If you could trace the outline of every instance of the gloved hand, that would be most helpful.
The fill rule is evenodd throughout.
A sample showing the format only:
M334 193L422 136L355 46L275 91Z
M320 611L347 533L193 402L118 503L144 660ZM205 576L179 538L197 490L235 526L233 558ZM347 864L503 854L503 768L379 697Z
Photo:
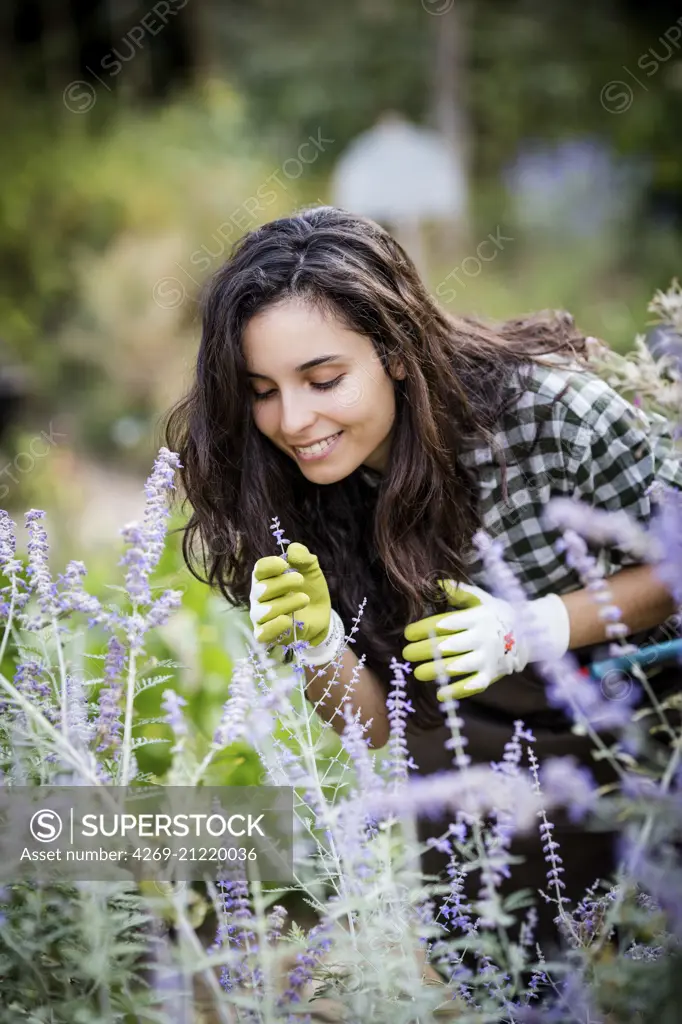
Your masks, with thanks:
M433 615L409 624L403 632L409 642L402 652L403 657L410 662L426 662L414 669L414 676L421 681L434 681L438 676L438 667L433 658L439 654L444 658L440 671L449 676L462 677L438 690L437 696L441 701L449 698L460 699L482 691L505 675L522 671L531 661L559 659L568 650L570 631L568 612L564 603L558 595L550 594L530 602L538 633L542 638L542 649L529 637L523 637L515 630L516 611L509 602L495 597L475 586L462 583L458 586L451 580L439 580L438 584L445 592L450 605L461 610ZM431 631L437 636L433 641L428 635Z
M283 643L293 643L293 613L298 622L304 623L296 628L296 639L308 641L310 645L300 653L301 660L308 665L321 665L333 660L340 650L345 636L345 629L339 615L332 609L328 586L317 559L303 543L291 542L287 549L287 560L280 556L266 556L256 561L252 574L250 597L250 616L256 639L265 644L271 643L287 629L292 631Z

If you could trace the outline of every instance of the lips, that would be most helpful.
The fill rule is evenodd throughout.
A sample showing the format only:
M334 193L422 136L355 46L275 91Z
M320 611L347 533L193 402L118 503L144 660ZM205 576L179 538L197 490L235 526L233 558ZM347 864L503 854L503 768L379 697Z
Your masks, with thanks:
M294 448L295 458L302 463L310 463L322 461L335 451L340 441L344 431L340 431L335 435L329 435L330 440L326 439L324 444L316 443L312 450L302 451L298 448Z
M302 452L306 454L310 453L310 449L319 444L331 443L339 437L342 432L342 430L333 434L303 446L294 446L297 452Z
M314 444L321 444L325 441L332 440L342 432L338 429L335 434L329 434L325 437L318 437L315 441L310 441L306 444L297 444L291 445L296 448L297 453L301 449L308 449Z

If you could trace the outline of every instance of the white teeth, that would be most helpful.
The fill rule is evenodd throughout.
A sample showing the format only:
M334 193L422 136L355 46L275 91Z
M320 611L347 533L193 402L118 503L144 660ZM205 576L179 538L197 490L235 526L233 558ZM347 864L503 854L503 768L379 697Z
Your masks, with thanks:
M332 435L326 439L313 445L303 448L301 447L296 449L299 453L308 454L316 453L324 450L338 437L340 432L336 433L338 434Z

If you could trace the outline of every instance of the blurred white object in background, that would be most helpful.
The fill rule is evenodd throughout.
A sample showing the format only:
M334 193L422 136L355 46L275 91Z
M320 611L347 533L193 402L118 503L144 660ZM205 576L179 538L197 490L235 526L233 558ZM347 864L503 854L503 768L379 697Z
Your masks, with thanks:
M437 131L411 124L398 114L388 111L375 126L359 135L346 149L337 162L332 178L332 201L336 205L352 212L368 216L393 230L422 270L425 263L420 225L426 220L443 221L455 224L466 219L468 200L468 190L462 154Z

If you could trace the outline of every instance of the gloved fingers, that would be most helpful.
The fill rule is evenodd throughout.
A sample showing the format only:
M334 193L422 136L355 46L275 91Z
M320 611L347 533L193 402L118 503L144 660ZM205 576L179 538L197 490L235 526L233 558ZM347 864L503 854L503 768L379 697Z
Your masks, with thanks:
M443 628L442 623L443 619L448 617L441 612L415 621L407 625L404 630L404 635L407 640L411 642L421 641L427 639L431 633L438 635L442 635L449 631L447 627Z
M315 567L318 562L317 556L312 553L306 546L298 542L291 542L287 549L287 561L289 565L300 570L304 571Z
M487 689L490 684L490 680L486 673L482 672L478 672L462 680L459 680L441 687L437 691L436 697L440 702L449 699L461 700L465 698L482 692Z
M252 579L258 580L262 580L281 575L289 568L287 561L280 556L271 555L262 557L256 561L252 574Z
M288 614L306 607L310 602L309 596L301 591L293 591L269 603L257 602L255 617L252 621L257 625L272 621L275 617Z
M486 640L486 634L478 628L473 628L447 634L443 637L437 638L435 642L434 655L444 655L461 654L472 651L480 651L485 648Z
M472 607L483 603L484 598L488 596L486 592L476 586L464 583L456 584L452 579L443 579L438 581L438 584L444 591L450 604L456 607Z
M416 662L433 659L444 654L464 653L476 649L476 643L471 631L466 630L458 633L451 633L444 636L437 636L406 645L402 650L402 657L411 662Z
M490 613L489 609L480 605L472 607L441 614L441 628L448 633L453 633L460 632L464 630L468 632L474 629L480 630L481 626L485 623L489 623Z
M290 572L263 580L252 579L250 597L251 601L259 601L263 603L267 603L291 591L299 591L303 586L305 581L300 572Z
M293 620L291 615L280 615L262 625L258 625L254 627L254 633L256 640L266 645L271 643L287 630L291 632L288 642L293 642Z
M475 651L471 651L467 653L454 658L447 658L437 661L433 660L417 666L414 670L415 678L423 682L429 682L437 680L438 676L443 674L449 676L471 673L483 668L483 659L481 654Z
M404 631L405 637L410 643L427 639L431 633L442 636L447 633L463 630L475 625L480 621L480 611L475 609L466 609L449 613L442 612L416 621L407 625Z

